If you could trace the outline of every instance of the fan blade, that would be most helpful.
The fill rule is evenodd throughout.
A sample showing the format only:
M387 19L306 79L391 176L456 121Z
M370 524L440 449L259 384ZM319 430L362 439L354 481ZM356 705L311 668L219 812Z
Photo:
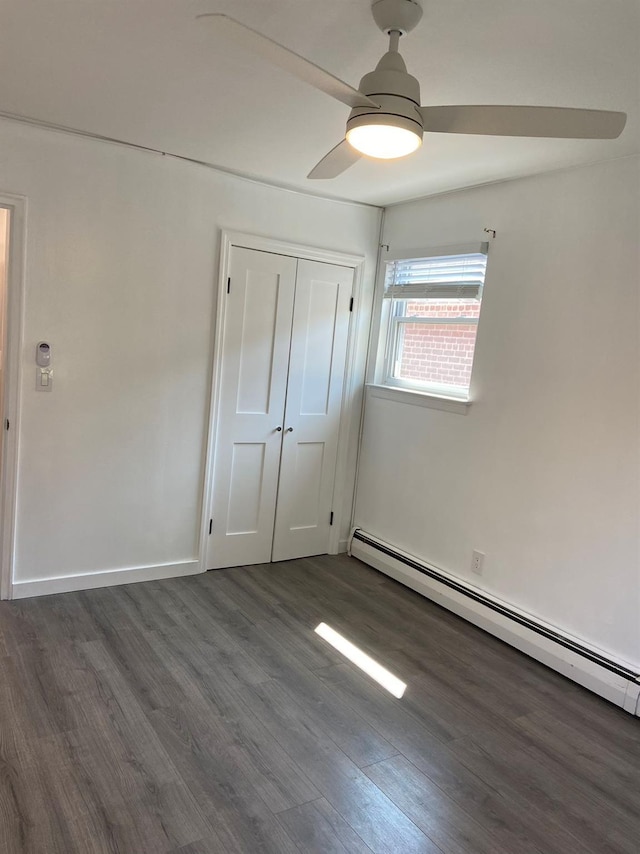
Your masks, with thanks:
M330 179L336 177L358 161L363 156L344 139L327 154L313 169L307 176L310 179Z
M313 63L267 37L226 15L217 13L198 14L197 19L209 19L224 31L239 45L269 61L319 90L344 103L351 107L367 106L379 109L379 105L349 85Z
M622 112L534 106L503 106L476 105L472 106L424 106L420 108L426 132L557 138L609 139L617 138L625 127L627 116Z

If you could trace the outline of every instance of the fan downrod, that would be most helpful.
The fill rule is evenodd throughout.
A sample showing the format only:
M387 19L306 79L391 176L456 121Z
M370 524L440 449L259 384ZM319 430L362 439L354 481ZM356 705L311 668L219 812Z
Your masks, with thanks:
M414 29L421 20L423 13L420 3L415 0L375 0L372 4L372 14L375 22L382 32L388 35L395 31L403 35Z

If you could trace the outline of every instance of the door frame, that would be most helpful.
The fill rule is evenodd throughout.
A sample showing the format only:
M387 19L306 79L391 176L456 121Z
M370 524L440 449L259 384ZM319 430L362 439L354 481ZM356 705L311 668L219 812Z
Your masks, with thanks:
M215 472L215 447L221 408L220 393L227 291L232 249L238 247L347 267L354 270L353 296L354 309L350 317L338 441L338 449L334 479L333 508L335 522L329 538L329 554L339 553L341 522L345 512L351 513L351 503L344 500L345 478L339 479L336 473L346 469L350 433L355 415L353 403L358 378L356 374L356 359L362 333L355 319L361 300L365 260L364 256L293 243L257 235L222 229L220 239L220 253L215 325L212 353L212 378L209 419L204 468L202 511L199 551L200 570L205 571Z
M12 599L18 476L20 401L21 392L24 302L26 258L26 231L27 197L0 192L0 207L9 210L9 237L4 305L0 308L4 325L3 413L0 427L2 434L0 493L0 599ZM4 419L10 422L8 431Z

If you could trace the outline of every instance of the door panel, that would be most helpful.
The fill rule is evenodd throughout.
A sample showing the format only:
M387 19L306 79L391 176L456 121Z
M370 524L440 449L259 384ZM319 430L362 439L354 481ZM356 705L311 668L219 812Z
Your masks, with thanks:
M264 477L266 444L254 443L234 443L232 451L230 490L227 519L227 535L253 534L258 532L262 497L262 486Z
M315 528L322 523L322 493L321 488L325 449L325 442L296 442L293 446L292 460L293 470L287 473L287 478L291 480L293 493L292 498L291 516L289 522L291 529L296 530Z
M299 379L299 410L301 415L327 415L329 407L336 321L337 314L339 310L339 282L326 282L322 279L312 279L306 286L308 294L304 294L304 286L302 284L300 298L307 300L306 317L298 317L298 333L304 336L301 343L304 348L304 356Z
M353 284L353 269L323 263L299 260L292 331L283 443L272 557L274 561L324 553L328 551L331 512L350 316L349 305Z
M224 327L224 344L221 371L220 407L216 443L213 500L213 531L207 551L207 568L211 568L267 562L271 557L282 435L276 428L283 425L297 262L295 258L233 247L230 265L231 288L226 300Z
M238 370L236 410L238 414L268 414L271 392L271 382L277 324L277 318L279 289L279 274L252 270L247 272L244 291L244 304L238 344L239 350L238 354L239 362Z

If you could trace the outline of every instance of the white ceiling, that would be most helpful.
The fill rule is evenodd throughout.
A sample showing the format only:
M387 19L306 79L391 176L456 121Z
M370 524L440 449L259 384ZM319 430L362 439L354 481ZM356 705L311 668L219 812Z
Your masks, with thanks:
M363 160L334 181L308 181L306 173L343 135L348 108L226 42L214 29L194 20L197 13L220 10L267 34L355 86L386 50L386 40L371 18L369 0L0 0L0 112L15 113L179 154L274 183L341 198L384 204L485 182L631 154L640 151L639 54L640 47L639 0L423 0L424 16L420 26L400 42L410 72L421 81L423 104L490 103L567 106L623 110L629 113L628 127L617 141L526 140L432 134L417 154L389 164Z

